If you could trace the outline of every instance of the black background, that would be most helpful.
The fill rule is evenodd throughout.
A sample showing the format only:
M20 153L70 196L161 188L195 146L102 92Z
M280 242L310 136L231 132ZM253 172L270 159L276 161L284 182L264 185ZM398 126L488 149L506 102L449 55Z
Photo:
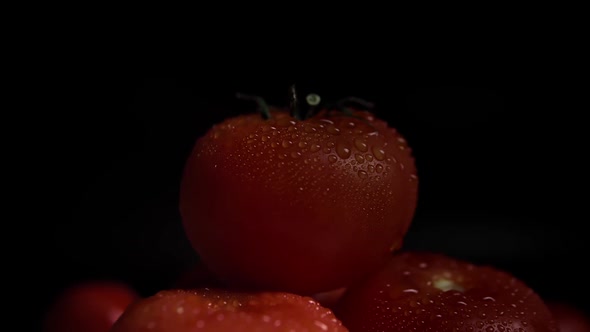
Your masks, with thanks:
M195 140L213 124L231 115L254 110L253 104L235 101L234 92L258 94L275 104L286 104L289 84L296 83L302 91L315 92L327 99L353 95L376 102L375 113L398 129L413 147L420 178L419 206L404 248L440 251L478 263L491 264L514 273L546 298L569 301L588 310L585 268L588 250L579 184L583 169L578 162L582 149L581 117L566 103L581 90L576 87L566 87L535 71L523 73L512 67L507 72L495 67L479 71L468 66L459 73L456 68L432 72L420 66L409 68L402 63L374 62L367 59L323 67L319 64L299 70L291 61L244 63L237 61L212 65L207 58L190 70L156 70L148 65L130 70L126 63L82 62L64 72L54 71L41 77L39 85L47 94L46 109L39 110L34 126L39 138L27 152L34 161L32 175L36 180L27 227L37 227L35 262L43 266L43 281L36 286L40 314L58 292L74 282L99 278L119 279L129 283L145 296L168 286L175 277L197 259L183 235L177 208L178 188L183 165Z

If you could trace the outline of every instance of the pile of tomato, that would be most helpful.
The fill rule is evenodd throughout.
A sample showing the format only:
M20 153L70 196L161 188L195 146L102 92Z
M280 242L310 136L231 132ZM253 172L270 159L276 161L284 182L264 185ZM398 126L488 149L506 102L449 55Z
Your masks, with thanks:
M489 266L479 266L438 253L404 251L403 241L413 219L418 197L418 176L411 148L399 132L373 114L363 101L348 99L329 105L320 104L318 96L310 95L304 108L293 99L289 109L270 107L257 97L259 112L229 118L213 127L197 141L186 164L181 186L179 206L186 235L201 259L201 264L179 278L175 287L142 299L128 286L116 283L88 283L73 287L57 298L46 319L45 331L111 331L115 332L154 331L482 331L490 332L547 331L590 331L588 321L572 309L553 310L528 286L508 273ZM578 327L564 327L563 322L578 321ZM565 319L564 311L575 318Z

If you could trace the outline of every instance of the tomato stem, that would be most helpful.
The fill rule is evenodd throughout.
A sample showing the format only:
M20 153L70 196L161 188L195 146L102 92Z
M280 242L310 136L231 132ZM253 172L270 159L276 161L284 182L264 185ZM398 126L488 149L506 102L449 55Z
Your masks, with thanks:
M246 100L250 100L256 102L258 106L258 110L261 114L262 118L266 120L270 119L271 116L269 107L265 100L261 97L257 96L244 94L240 93L236 93L236 98Z
M290 113L292 117L298 120L302 120L300 112L299 113L298 101L297 90L296 92L295 84L294 84L290 86L289 93L289 103Z
M356 97L354 97L350 96L352 97L348 97L338 100L336 103L336 108L341 110L346 113L346 112L350 112L350 109L345 105L354 104L355 104L367 110L373 109L374 107L374 103L372 103L363 99Z

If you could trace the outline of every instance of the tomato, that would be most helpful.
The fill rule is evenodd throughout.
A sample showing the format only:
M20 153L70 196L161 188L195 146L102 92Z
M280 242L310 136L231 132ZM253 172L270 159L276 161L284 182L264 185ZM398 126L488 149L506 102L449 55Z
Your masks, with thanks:
M418 184L415 165L409 146L399 133L369 112L356 110L351 115L323 110L305 120L298 120L284 110L272 109L268 120L257 114L248 114L230 118L214 127L197 141L187 162L181 184L180 211L187 236L206 265L217 275L228 283L263 289L288 291L309 295L346 286L385 262L393 250L399 248L412 220L416 204Z
M359 284L350 287L335 309L337 315L351 331L433 331L446 332L457 331L524 332L557 331L557 327L548 309L539 296L522 282L507 273L491 267L478 266L440 254L413 252L407 252L394 256L383 270Z
M130 304L140 298L134 290L124 283L112 281L87 281L70 287L63 291L55 300L47 312L44 322L44 332L108 332L116 321Z
M326 331L343 332L347 331L329 309L322 307L316 302L309 298L287 293L271 293L267 292L251 293L202 288L188 291L184 290L174 290L162 291L131 306L117 322L111 332L140 332L144 331L157 332L172 331L176 332L209 331L221 332L228 331L236 332L245 331Z

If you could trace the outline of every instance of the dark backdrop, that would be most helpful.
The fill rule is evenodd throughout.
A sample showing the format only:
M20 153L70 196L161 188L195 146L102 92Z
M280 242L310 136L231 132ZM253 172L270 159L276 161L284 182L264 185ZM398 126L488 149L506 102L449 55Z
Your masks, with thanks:
M42 281L36 288L40 295L39 312L64 287L76 281L99 278L112 278L127 281L146 296L168 285L170 281L197 259L183 235L177 208L178 189L182 167L195 140L213 124L231 115L253 110L253 104L234 101L233 96L237 91L261 95L273 103L286 104L287 87L295 81L303 91L313 91L327 98L353 95L374 101L377 106L375 112L406 136L415 153L420 180L419 207L405 244L407 249L423 249L439 251L480 263L492 264L509 271L526 282L546 298L567 300L588 309L585 286L588 278L582 271L587 261L588 241L582 225L585 215L579 205L583 200L577 185L583 169L576 161L582 147L579 117L564 102L578 90L563 87L559 82L538 81L538 76L503 76L492 72L470 75L470 79L456 80L452 71L431 79L422 72L409 72L401 78L396 71L382 71L360 65L344 68L338 75L309 70L298 76L291 76L294 70L273 66L244 70L203 68L186 75L156 73L147 66L139 71L127 71L124 65L116 68L87 65L75 70L64 80L42 82L52 95L49 110L41 110L42 137L35 152L36 174L42 180L34 191L33 202L40 203L32 225L39 228L35 261L44 265Z

